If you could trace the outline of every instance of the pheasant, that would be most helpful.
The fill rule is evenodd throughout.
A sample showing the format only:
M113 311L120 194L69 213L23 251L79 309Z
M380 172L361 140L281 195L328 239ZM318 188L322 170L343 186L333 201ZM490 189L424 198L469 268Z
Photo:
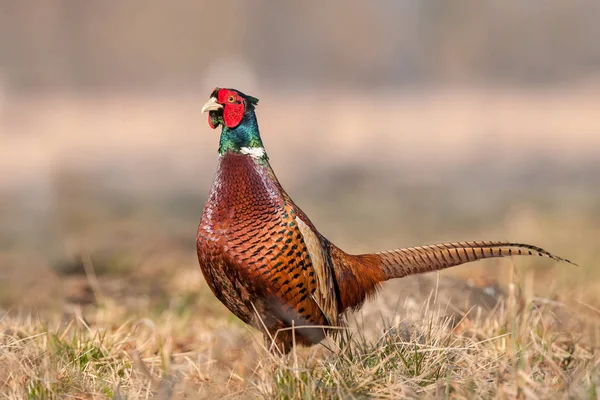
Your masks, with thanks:
M271 167L260 136L255 110L259 100L234 89L215 88L201 112L208 112L208 125L214 129L222 125L217 172L200 221L196 240L199 263L205 279L215 296L241 320L263 332L267 344L276 346L286 354L295 342L307 346L319 343L325 336L327 328L343 325L345 311L358 308L386 280L443 269L486 258L520 255L534 255L569 262L538 247L526 244L498 241L479 241L448 243L386 251L378 253L354 255L346 253L320 234L306 214L299 208L281 186Z

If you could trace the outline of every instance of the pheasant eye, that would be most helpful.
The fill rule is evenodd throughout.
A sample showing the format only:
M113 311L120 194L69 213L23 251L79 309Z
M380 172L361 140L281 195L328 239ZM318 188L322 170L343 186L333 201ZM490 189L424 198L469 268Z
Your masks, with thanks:
M230 97L229 95L228 101L229 103L233 103L235 100L235 96L231 95Z

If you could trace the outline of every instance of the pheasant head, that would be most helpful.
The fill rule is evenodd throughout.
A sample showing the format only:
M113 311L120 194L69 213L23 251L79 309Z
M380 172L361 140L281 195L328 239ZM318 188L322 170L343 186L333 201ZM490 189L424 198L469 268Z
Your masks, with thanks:
M205 103L202 108L202 112L208 112L208 122L210 127L214 129L222 125L222 129L219 148L219 153L222 155L228 151L236 153L247 154L260 159L267 159L267 157L261 140L255 113L255 107L258 103L258 99L234 89L216 88L211 93L209 101Z

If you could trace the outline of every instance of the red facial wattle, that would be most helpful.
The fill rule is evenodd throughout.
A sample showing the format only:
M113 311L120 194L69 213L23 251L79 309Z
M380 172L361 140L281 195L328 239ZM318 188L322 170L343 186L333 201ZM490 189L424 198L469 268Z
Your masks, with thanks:
M223 113L223 119L226 126L230 128L234 128L240 124L243 118L244 114L244 106L241 102L240 104L229 104L225 106Z
M245 108L243 99L234 91L223 89L219 90L217 102L224 106L223 113L223 121L228 128L234 128L240 124L244 116Z

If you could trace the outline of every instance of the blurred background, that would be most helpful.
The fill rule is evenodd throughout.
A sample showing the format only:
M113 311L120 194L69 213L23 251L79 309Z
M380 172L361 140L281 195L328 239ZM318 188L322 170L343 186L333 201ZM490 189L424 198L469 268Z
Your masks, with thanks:
M600 249L600 45L600 2L580 0L421 1L375 0L368 2L191 1L45 2L0 0L0 308L53 308L68 304L92 304L102 296L173 306L175 299L190 309L212 296L201 278L194 247L196 229L215 171L219 133L210 129L200 109L215 86L236 88L261 99L257 114L271 163L284 187L328 238L349 252L366 252L438 242L477 239L519 241L539 245L580 264L579 268L538 259L513 259L518 274L534 270L534 292L600 305ZM474 283L504 282L515 272L508 261L488 261L448 271Z

